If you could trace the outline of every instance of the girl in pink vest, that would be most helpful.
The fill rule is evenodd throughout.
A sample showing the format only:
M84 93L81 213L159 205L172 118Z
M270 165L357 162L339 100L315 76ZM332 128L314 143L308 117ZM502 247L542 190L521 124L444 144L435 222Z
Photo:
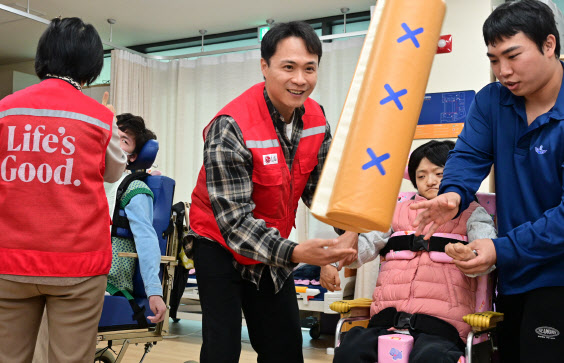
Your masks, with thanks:
M464 244L478 238L496 238L493 220L483 207L474 202L456 218L441 226L429 241L413 236L415 229L412 225L419 211L410 209L409 205L415 202L436 197L449 151L454 148L454 142L433 140L417 148L411 155L408 166L409 177L418 192L412 199L398 202L394 214L391 231L385 232L375 231L358 236L358 260L348 267L357 268L381 255L382 264L373 296L371 308L371 319L367 329L357 327L348 332L335 354L334 362L376 362L378 355L377 341L380 335L398 333L394 330L406 330L413 336L415 342L409 358L410 363L425 362L456 362L464 353L464 344L470 328L462 319L464 315L475 312L477 283L474 277L464 275L444 252L447 243L455 243L457 253L469 259L476 255ZM336 267L325 266L325 275L336 273Z

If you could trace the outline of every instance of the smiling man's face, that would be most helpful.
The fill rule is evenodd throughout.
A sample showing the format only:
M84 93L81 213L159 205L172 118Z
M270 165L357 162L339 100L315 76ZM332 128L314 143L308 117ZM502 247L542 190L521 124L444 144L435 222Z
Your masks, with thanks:
M265 85L268 95L274 106L286 120L288 122L295 108L301 107L309 96L313 91L317 82L317 72L319 59L317 55L309 53L303 39L294 36L283 39L279 42L275 52L270 59L270 65L263 59L261 59L261 68L265 81Z

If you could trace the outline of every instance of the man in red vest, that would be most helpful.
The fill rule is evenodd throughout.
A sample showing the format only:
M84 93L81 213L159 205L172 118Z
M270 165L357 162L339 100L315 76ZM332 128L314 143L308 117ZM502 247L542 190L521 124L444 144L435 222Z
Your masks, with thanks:
M287 239L294 224L299 199L310 205L331 141L330 129L320 105L308 98L317 83L317 72L322 52L321 42L312 28L304 22L277 23L263 38L261 46L261 68L265 81L250 88L223 108L204 130L204 163L192 196L190 215L191 234L194 238L194 257L203 316L203 343L200 355L200 363L238 362L241 348L241 309L244 314L253 348L258 352L258 362L302 362L302 337L292 269L300 262L319 265L353 256L354 249L335 248L335 240L310 240L297 244Z
M103 64L103 48L100 37L94 27L77 18L54 19L40 38L36 54L35 69L41 82L0 100L0 202L2 209L0 220L0 328L2 339L0 346L0 362L31 362L42 315L45 307L49 323L49 362L91 362L95 353L97 328L102 309L104 292L111 261L110 220L103 182L118 180L126 166L126 158L119 146L119 138L112 111L81 92L81 87L94 81L101 72Z

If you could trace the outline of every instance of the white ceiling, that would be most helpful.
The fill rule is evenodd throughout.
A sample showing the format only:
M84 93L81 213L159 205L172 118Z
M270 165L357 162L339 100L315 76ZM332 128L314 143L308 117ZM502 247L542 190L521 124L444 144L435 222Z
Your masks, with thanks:
M199 29L207 29L207 35L251 28L265 24L267 19L271 18L278 22L297 20L304 20L339 15L341 7L348 7L351 13L366 11L375 4L375 0L209 0L203 1L182 0L29 0L31 14L50 19L58 16L69 17L76 16L95 26L103 40L109 41L110 28L107 18L117 19L113 29L112 43L122 46L129 46L199 36ZM18 16L0 9L0 65L30 60L34 58L37 41L45 28L44 24ZM27 0L0 0L1 4L25 11Z

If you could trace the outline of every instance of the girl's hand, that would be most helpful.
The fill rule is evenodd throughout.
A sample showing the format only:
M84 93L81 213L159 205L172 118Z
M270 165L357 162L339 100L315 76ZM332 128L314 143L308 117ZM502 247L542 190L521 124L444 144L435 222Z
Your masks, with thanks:
M464 244L460 243L449 243L445 248L445 253L449 256L455 260L462 261L467 261L477 257L471 248Z
M340 281L339 274L337 270L338 269L331 265L326 265L321 267L320 280L321 286L332 292L336 290L339 291L341 290L340 285Z

